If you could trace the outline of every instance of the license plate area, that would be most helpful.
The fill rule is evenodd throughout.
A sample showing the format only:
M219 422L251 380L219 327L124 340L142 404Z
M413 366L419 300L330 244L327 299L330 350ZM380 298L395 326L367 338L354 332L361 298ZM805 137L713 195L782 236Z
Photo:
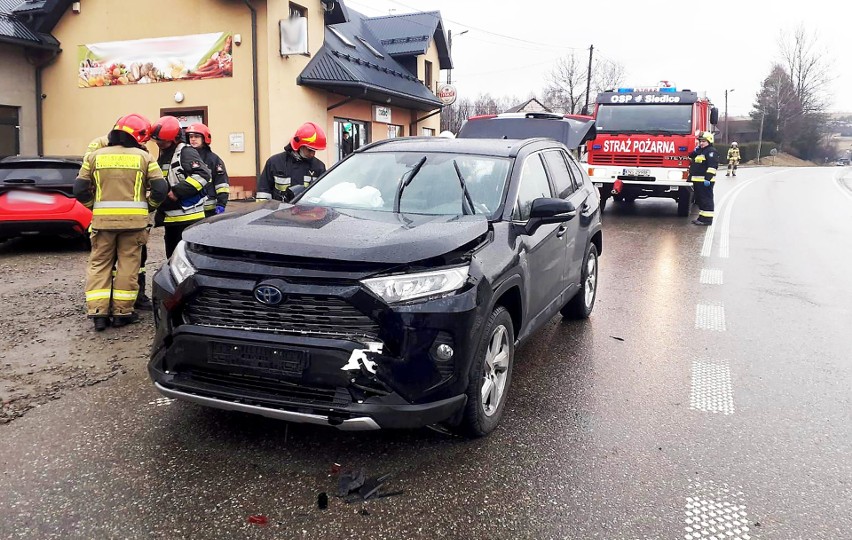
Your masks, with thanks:
M230 367L247 368L253 370L296 377L300 377L310 364L310 354L304 350L289 348L216 342L212 342L209 359L209 363L216 365Z
M623 171L623 176L644 177L650 177L650 170L643 168L624 168Z

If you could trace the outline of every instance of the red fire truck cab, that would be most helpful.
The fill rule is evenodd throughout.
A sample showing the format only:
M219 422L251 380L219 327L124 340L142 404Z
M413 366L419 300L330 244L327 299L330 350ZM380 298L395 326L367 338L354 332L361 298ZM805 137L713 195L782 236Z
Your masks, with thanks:
M693 188L688 177L689 160L687 155L696 147L696 131L710 131L718 122L718 109L704 96L694 91L664 86L649 88L618 88L599 93L596 99L594 115L597 132L596 138L587 144L588 173L600 193L602 209L610 197L619 202L632 202L639 198L658 197L674 199L678 204L678 216L689 216Z

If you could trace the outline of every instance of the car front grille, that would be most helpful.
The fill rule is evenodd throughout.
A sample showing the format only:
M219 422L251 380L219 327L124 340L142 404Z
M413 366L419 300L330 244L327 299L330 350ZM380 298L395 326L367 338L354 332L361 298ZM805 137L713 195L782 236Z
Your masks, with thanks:
M664 156L633 155L613 154L598 154L595 158L595 163L589 165L615 165L630 166L634 167L639 166L662 166L664 162Z
M352 402L351 395L343 388L321 387L310 386L303 383L293 383L275 378L200 369L193 369L185 373L181 373L174 382L183 389L206 392L219 390L228 393L238 392L246 398L266 402L288 402L295 405L314 406L346 406Z
M250 291L210 288L204 288L189 301L184 311L185 322L202 326L231 329L236 329L284 335L302 335L348 339L378 339L379 327L377 323L343 299L335 297L312 295L290 294L280 305L272 306L259 303Z

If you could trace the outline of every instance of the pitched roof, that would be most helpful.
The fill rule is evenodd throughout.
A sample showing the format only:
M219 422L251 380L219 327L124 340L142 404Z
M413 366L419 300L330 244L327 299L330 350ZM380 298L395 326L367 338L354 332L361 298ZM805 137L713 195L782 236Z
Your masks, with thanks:
M67 9L67 2L52 0L0 0L0 41L26 47L48 49L58 49L59 43L54 37L44 31L44 18L40 17L26 23L20 15L50 15L52 10L57 11Z
M348 22L330 25L325 28L324 44L298 77L298 84L319 88L350 97L357 97L381 103L387 103L420 110L429 110L441 107L442 103L426 86L397 62L382 45L380 40L373 34L360 13L349 8L348 13L350 18Z
M451 69L452 65L447 41L440 12L433 11L377 17L366 19L366 24L381 41L386 50L393 56L418 55L427 53L430 40L434 38L439 57L440 69Z
M532 98L520 104L510 108L504 111L509 113L525 111L526 112L553 112L545 106L535 98Z

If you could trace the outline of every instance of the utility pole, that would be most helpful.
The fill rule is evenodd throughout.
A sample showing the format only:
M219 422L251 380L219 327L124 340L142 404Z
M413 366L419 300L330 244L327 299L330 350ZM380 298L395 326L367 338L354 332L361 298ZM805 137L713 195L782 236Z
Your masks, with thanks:
M452 63L452 31L448 29L448 50L450 57ZM452 84L452 68L447 70L447 84ZM470 30L464 30L457 35L462 35L468 32Z
M757 164L760 165L760 159L762 143L762 136L765 116L766 112L764 107L761 111L762 112L760 125L759 132L759 137L757 151Z
M585 103L581 113L588 114L588 109L590 89L591 80L592 72L593 50L593 45L590 45L589 62L588 67L587 80L587 84L585 98Z
M728 93L734 91L734 89L726 89L725 92L725 131L724 133L725 143L728 144L730 143L729 139L728 124Z

